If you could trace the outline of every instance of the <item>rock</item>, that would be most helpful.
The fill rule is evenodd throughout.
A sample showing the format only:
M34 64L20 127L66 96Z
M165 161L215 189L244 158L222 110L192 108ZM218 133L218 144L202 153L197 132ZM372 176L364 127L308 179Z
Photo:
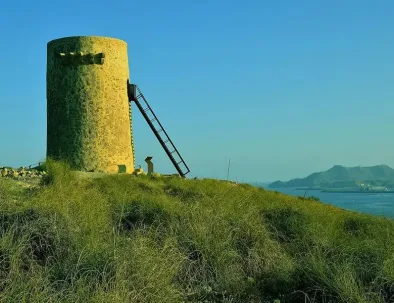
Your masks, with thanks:
M3 168L2 170L1 168L1 175L2 177L6 177L8 174L8 169L7 168Z
M138 175L144 174L144 172L142 168L138 168L134 170L133 174Z
M44 175L46 175L46 172L37 170L38 169L24 167L22 166L17 169L10 167L0 167L0 177L9 178L19 179L22 178L40 178Z

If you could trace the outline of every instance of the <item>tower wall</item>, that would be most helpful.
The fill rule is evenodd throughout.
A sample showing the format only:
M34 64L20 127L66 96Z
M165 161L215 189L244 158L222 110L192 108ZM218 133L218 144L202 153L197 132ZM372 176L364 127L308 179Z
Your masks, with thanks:
M81 37L68 37L50 41L47 46L47 156L56 159L68 161L74 169L85 171L98 171L111 173L122 172L134 172L134 160L131 127L130 129L131 117L127 93L127 81L129 77L127 50L127 45L124 41L105 37L83 36Z

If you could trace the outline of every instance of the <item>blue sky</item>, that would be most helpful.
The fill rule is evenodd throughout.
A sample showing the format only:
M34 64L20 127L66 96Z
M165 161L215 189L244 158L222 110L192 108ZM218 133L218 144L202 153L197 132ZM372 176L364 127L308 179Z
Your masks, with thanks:
M0 143L0 165L18 166L31 164L44 159L46 150L46 45L48 41L65 36L86 35L108 36L123 39L128 43L131 81L138 84L191 169L190 176L226 178L228 159L231 158L230 179L242 181L270 181L305 176L315 171L325 170L338 163L347 166L385 164L394 167L394 84L394 1L339 1L264 1L260 0L228 1L217 0L205 1L176 0L172 1L33 1L3 0L0 15L1 52L0 91ZM137 163L145 167L144 158L152 155L157 172L174 173L174 169L136 107L133 119Z

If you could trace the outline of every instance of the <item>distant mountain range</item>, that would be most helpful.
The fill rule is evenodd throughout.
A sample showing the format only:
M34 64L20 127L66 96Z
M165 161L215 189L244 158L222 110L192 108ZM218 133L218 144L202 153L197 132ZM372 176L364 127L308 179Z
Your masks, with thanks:
M386 165L380 165L368 167L345 167L340 165L336 165L326 171L314 173L305 178L297 178L286 182L278 181L269 184L269 188L296 187L319 188L351 188L358 187L362 184L367 184L373 186L382 186L394 188L394 169Z

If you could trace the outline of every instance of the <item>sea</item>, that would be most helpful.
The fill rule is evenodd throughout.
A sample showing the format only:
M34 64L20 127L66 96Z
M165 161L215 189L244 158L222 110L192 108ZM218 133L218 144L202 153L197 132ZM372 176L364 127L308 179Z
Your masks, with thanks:
M318 190L309 190L293 188L279 188L274 190L290 195L310 197L311 196L318 197L321 202L329 204L345 209L364 213L387 217L388 218L394 219L394 193L332 193L322 192Z

